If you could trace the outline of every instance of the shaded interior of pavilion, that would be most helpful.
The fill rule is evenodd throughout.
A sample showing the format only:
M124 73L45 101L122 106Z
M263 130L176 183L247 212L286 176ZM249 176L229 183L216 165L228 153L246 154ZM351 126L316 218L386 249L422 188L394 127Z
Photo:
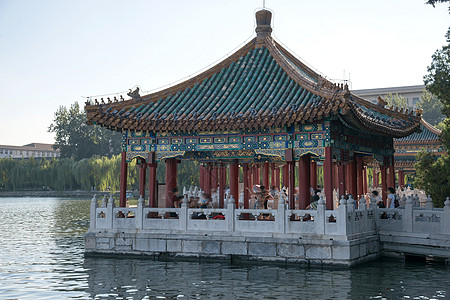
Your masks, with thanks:
M226 196L231 194L237 206L245 209L253 208L252 196L251 191L257 186L263 186L267 189L274 189L284 193L287 197L286 205L293 209L306 209L310 203L313 191L317 191L325 199L328 209L336 209L340 198L344 195L347 199L350 194L355 200L367 196L372 189L377 189L381 191L383 200L386 200L388 187L395 187L397 181L400 186L404 185L404 172L395 172L393 156L384 156L382 162L377 161L373 156L361 153L354 153L344 161L333 158L331 152L328 159L324 159L315 154L309 153L302 155L297 160L293 159L292 149L286 149L285 157L271 157L257 154L251 159L243 159L208 161L195 161L198 165L198 186L194 183L208 198L216 191L218 200L217 209L226 207ZM139 171L139 193L145 200L148 207L173 207L173 191L177 188L181 195L184 188L188 189L192 186L183 187L178 184L178 167L189 160L182 156L167 158L156 162L154 152L149 152L147 158L139 156L133 158ZM126 190L129 165L126 155L123 151L121 165L121 185L119 206L127 206ZM157 167L165 169L164 182L157 182ZM332 193L332 201L325 195Z

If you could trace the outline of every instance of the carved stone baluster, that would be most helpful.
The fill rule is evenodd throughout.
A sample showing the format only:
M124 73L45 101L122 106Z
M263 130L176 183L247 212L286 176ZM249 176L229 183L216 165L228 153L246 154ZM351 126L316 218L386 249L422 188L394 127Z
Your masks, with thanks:
M97 216L96 212L97 210L98 204L97 200L96 195L94 195L91 201L90 210L90 228L92 229L96 228L96 220Z

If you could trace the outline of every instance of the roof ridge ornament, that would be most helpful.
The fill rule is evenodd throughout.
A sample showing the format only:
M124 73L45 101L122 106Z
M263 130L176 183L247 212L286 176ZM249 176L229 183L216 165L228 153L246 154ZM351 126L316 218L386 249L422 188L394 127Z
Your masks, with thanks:
M255 13L256 21L257 25L255 31L257 35L256 40L256 48L260 48L264 46L264 41L266 38L271 36L272 29L271 26L271 22L272 14L269 10L263 9L261 10L260 10Z
M141 100L141 97L139 93L140 88L138 87L136 87L136 88L133 92L130 88L129 91L127 94L132 100Z

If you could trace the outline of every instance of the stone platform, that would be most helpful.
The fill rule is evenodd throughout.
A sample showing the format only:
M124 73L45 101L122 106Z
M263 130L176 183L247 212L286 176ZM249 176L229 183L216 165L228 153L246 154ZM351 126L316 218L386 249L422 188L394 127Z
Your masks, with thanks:
M232 261L238 260L245 261L259 261L295 264L322 264L344 266L350 266L378 258L381 254L380 243L377 235L367 235L349 240L335 240L331 237L323 236L310 236L306 235L300 236L292 234L230 234L226 232L197 232L193 233L173 232L168 233L154 232L132 232L120 231L118 232L89 232L86 236L86 254L124 254L158 256L176 258L208 258Z
M189 209L186 202L179 208L156 208L144 207L143 199L138 200L138 206L134 208L114 207L114 200L104 198L100 206L95 196L91 204L90 228L85 237L85 251L87 255L101 254L106 255L143 255L168 258L190 258L272 262L290 264L316 264L349 267L361 263L376 259L382 255L428 255L450 259L450 200L446 201L445 209L433 208L429 198L425 207L415 207L409 199L403 207L394 209L378 208L372 204L367 208L365 203L355 203L353 199L348 201L341 199L338 210L326 210L324 200L319 200L318 210L289 210L282 200L276 209L236 209L232 198L225 209Z

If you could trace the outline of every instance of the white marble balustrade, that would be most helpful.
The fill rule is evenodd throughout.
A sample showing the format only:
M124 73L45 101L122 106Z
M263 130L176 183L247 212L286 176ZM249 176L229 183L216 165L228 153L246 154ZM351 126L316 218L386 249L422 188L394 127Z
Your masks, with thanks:
M195 208L189 208L185 197L181 208L154 208L144 207L144 200L140 198L136 208L114 207L114 199L110 197L105 208L105 198L100 208L94 195L91 203L90 230L103 230L130 229L137 230L158 230L166 232L178 231L197 232L255 232L264 233L332 235L343 237L379 230L388 231L450 235L450 199L446 200L444 208L433 208L431 198L427 197L425 207L414 207L412 196L407 198L404 207L392 209L386 208L377 208L372 202L368 208L364 205L359 204L360 209L355 209L354 199L341 199L338 210L326 210L324 199L319 200L318 210L292 210L286 208L285 199L281 199L277 209L236 209L233 198L227 199L228 205L225 209L209 208L205 209Z

